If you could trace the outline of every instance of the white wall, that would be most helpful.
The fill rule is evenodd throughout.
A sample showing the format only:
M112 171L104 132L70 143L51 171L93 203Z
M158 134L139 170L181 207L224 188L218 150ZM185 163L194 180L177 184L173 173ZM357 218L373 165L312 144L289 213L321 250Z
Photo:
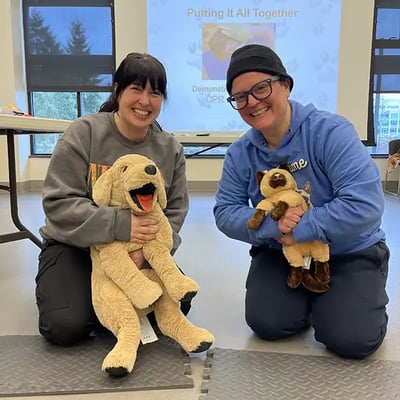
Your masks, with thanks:
M337 113L346 116L355 126L361 139L367 140L367 118L370 70L371 58L371 50L373 26L374 4L374 0L342 0L341 30L339 63Z
M365 83L369 80L370 47L360 47L358 40L367 37L371 38L372 30L373 0L343 0L341 47L339 67L338 112L347 116L354 122L358 129L366 129L366 116L363 110L368 96L368 87ZM1 0L0 25L2 29L2 36L0 42L1 61L0 66L0 106L15 102L23 111L27 109L25 96L21 15L20 0ZM115 0L116 38L116 60L118 64L126 54L132 51L146 51L147 46L146 35L146 16L145 1ZM29 143L28 136L21 136L16 139L18 167L17 175L19 182L32 181L42 181L48 165L48 159L38 158L29 158ZM223 160L204 160L194 159L188 161L188 181L193 182L214 182L219 179ZM8 171L6 163L6 142L4 137L0 137L0 182L8 182ZM385 165L384 160L376 160L383 173ZM365 21L362 26L358 21Z
M19 36L18 31L13 25L12 22L19 19L19 1L13 0L7 0L2 2L2 7L0 15L0 25L2 29L0 44L0 52L1 56L0 69L0 106L4 106L10 103L16 103L17 93L20 88L18 83L23 82L23 75L17 76L22 64L21 59L21 48L15 47L15 43ZM5 181L7 176L6 151L6 141L5 137L0 137L0 181ZM13 34L16 34L16 38L13 39Z

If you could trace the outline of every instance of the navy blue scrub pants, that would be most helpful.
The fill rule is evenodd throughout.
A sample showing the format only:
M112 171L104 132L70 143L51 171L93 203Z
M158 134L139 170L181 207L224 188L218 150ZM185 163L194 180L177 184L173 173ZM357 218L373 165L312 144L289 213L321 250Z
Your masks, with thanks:
M48 340L58 345L69 346L89 337L95 330L101 327L93 309L91 295L91 278L92 264L89 251L51 240L46 243L39 256L39 265L36 280L36 300L39 312L39 332ZM181 310L186 315L189 311L191 303L181 303ZM154 317L149 315L151 321L155 323Z
M261 338L267 340L275 340L293 335L312 326L315 333L315 339L325 345L327 349L342 357L359 359L369 356L380 346L386 334L388 319L386 308L388 297L385 289L388 271L389 251L384 242L380 242L364 250L340 256L332 256L330 260L331 279L329 291L322 294L311 293L301 286L294 290L286 285L289 272L289 265L281 251L268 248L251 248L250 253L252 260L246 283L245 314L247 325Z

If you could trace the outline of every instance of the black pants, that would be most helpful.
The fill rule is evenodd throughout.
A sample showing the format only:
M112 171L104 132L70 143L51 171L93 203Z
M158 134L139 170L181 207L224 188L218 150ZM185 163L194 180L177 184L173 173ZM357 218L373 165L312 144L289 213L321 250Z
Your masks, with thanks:
M92 265L90 254L87 250L52 241L46 244L39 256L39 266L36 278L36 299L39 312L39 331L45 338L54 343L65 346L71 345L88 337L100 324L93 309L91 295L91 277ZM181 309L185 315L190 311L191 303L181 303ZM150 320L154 321L151 315Z
M301 287L294 289L287 287L287 278L289 271L289 266L281 251L255 248L251 249L252 260L246 284L246 320L248 324L257 335L266 340L275 340L293 335L313 325L316 340L322 343L330 350L343 357L356 358L363 358L373 353L381 344L386 334L388 318L386 311L388 300L385 288L388 271L389 250L383 241L365 250L341 256L334 256L330 259L331 281L329 291L323 294L314 294Z

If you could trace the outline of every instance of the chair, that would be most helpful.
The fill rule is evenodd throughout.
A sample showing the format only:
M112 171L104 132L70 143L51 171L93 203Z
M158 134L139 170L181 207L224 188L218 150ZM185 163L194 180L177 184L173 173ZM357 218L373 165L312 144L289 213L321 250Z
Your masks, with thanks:
M394 195L400 195L400 175L399 171L400 167L400 138L395 140L391 140L388 145L388 149L389 153L388 162L386 169L384 184L384 192ZM393 191L387 188L388 184L389 183L388 178L392 173L396 174L396 179L389 182L398 182L397 183L397 189Z

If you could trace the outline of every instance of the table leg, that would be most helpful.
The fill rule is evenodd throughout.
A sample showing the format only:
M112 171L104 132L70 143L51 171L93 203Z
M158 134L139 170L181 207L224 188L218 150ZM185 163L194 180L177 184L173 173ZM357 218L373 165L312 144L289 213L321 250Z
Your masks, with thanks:
M12 221L20 232L5 234L0 234L0 243L3 243L18 240L28 238L40 248L42 248L42 241L24 226L20 220L18 210L17 185L16 174L15 151L14 136L12 130L7 130L7 144L8 158L9 180L9 187L1 186L0 189L8 190L10 195L10 204Z

